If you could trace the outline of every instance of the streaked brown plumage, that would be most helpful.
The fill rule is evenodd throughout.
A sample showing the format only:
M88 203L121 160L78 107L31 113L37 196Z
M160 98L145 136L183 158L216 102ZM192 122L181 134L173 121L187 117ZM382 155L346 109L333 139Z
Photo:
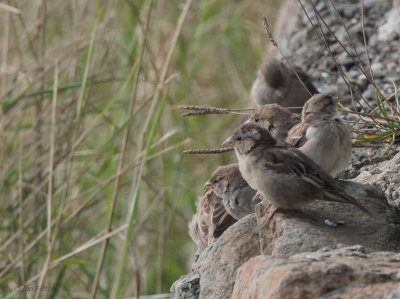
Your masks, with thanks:
M294 209L300 207L309 202L316 199L352 204L370 215L370 213L358 203L356 199L347 194L342 187L339 186L333 178L309 158L297 149L289 146L281 145L277 145L276 142L266 129L254 124L244 124L237 129L232 136L225 141L224 145L234 146L239 162L239 168L242 175L252 188L257 190L274 208L270 213L269 218L270 221L276 211L284 209Z
M223 204L222 199L217 196L212 190L207 190L203 195L200 200L197 213L193 217L193 218L189 223L189 234L197 245L202 250L217 240L227 228L237 221L232 216L228 214Z

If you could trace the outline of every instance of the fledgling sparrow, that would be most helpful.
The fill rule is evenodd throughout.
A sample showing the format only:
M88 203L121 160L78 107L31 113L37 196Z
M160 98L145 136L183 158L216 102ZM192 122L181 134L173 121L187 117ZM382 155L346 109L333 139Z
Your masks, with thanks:
M257 108L246 122L247 123L255 123L265 128L269 131L273 138L279 141L285 141L285 140L290 129L295 125L301 121L300 115L292 113L286 108L282 107L277 104L267 104Z
M239 169L238 164L232 164L230 165L218 167L211 176L211 177L204 186L205 189L212 189L216 195L222 199L226 210L231 215L237 220L255 212L255 205L261 201L257 198L254 198L256 191L249 186L247 182L243 179Z
M335 117L337 101L332 96L324 94L317 94L310 98L303 107L302 116L302 121L290 130L287 137L286 142L293 146L298 148L320 166L327 172L334 176L347 167L352 155L352 149L351 134L349 130L343 122L339 118Z
M294 69L304 84L304 86L297 77L292 69L285 63L274 58L267 58L261 65L251 89L251 96L257 105L262 105L276 103L282 106L288 107L293 106L302 106L310 97L318 92L311 79L300 67L294 66Z
M203 195L200 200L197 213L193 217L193 218L189 223L189 233L193 240L201 250L213 243L219 238L226 229L237 221L227 212L221 199L211 190L207 190Z
M244 124L235 130L234 134L225 141L224 145L234 146L237 157L239 161L239 168L242 175L252 188L257 190L274 208L269 214L268 221L270 221L275 213L280 210L293 209L300 207L313 200L318 199L352 204L365 212L370 213L364 208L352 197L345 192L343 188L338 185L333 178L309 158L296 148L284 145L277 145L276 141L266 129L254 124Z

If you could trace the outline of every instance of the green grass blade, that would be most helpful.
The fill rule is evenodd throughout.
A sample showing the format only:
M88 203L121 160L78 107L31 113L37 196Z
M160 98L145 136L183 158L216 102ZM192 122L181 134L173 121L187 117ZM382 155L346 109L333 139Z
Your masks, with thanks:
M77 114L76 112L77 119L79 119L81 114L83 103L85 97L87 86L87 81L89 70L90 62L91 62L94 49L95 39L98 26L100 19L101 18L98 18L95 24L94 28L92 32L87 56L85 66L84 72L82 80L81 91L78 101L77 106Z
M381 113L384 117L387 117L387 112L384 106L383 100L382 99L377 89L376 91L376 99L378 107Z
M137 179L135 191L132 197L130 207L128 213L128 227L126 233L126 237L125 242L123 247L122 256L118 271L112 298L118 298L118 295L125 266L129 248L130 241L132 236L133 226L135 218L135 211L136 203L138 199L140 191L140 186L144 168L146 164L147 158L149 154L152 143L156 134L156 131L164 108L164 104L166 97L166 93L164 93L153 120L147 140L146 145L139 172Z

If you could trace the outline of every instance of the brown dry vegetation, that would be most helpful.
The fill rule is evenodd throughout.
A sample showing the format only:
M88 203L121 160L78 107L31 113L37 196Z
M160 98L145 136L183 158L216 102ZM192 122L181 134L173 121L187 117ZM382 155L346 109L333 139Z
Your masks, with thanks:
M248 91L267 43L262 26L262 15L274 17L279 0L230 2L226 1L92 1L86 0L60 1L9 1L0 4L0 24L1 61L0 70L0 159L1 197L0 213L2 220L0 235L0 293L8 298L25 297L71 298L133 296L139 294L166 293L173 281L186 272L194 247L187 234L187 223L194 211L196 196L202 193L202 184L216 166L229 162L231 155L205 156L181 156L184 148L218 147L228 131L239 121L237 116L211 116L183 119L173 107L184 104L239 108L246 106ZM39 286L51 287L47 292L19 291L25 286Z

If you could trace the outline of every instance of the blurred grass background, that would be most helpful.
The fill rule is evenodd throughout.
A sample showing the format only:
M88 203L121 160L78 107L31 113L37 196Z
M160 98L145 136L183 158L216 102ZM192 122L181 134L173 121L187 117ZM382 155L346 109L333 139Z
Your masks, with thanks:
M174 107L183 104L239 108L249 106L249 90L267 43L261 19L266 15L272 23L282 0L207 1L74 0L70 1L55 0L19 1L8 0L0 3L0 41L1 45L0 86L0 155L1 167L0 294L5 298L114 298L167 293L175 280L189 271L195 248L187 232L187 223L195 211L195 201L208 177L216 167L231 162L232 154L205 156L182 156L182 149L217 147L241 120L235 115L193 117L185 120ZM20 291L24 287L50 287L48 291Z

